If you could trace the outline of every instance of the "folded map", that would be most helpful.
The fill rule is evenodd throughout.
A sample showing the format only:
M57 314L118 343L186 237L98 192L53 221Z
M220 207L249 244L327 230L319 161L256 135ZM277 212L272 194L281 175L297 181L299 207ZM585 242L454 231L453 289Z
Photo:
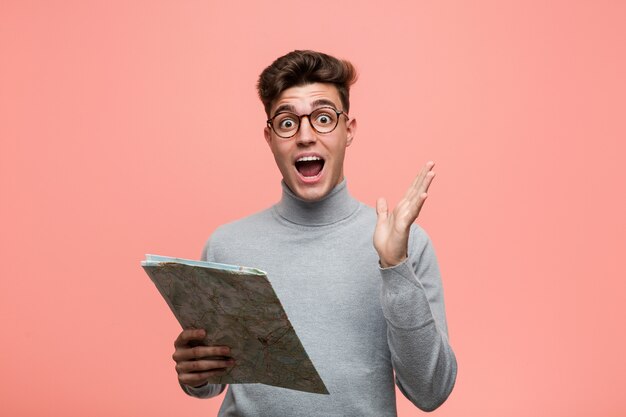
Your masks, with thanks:
M146 255L146 259L141 264L184 329L206 329L205 345L228 345L237 364L224 375L212 377L208 382L216 384L259 383L313 393L329 394L325 386L299 339L265 273L257 269L238 266L153 255Z

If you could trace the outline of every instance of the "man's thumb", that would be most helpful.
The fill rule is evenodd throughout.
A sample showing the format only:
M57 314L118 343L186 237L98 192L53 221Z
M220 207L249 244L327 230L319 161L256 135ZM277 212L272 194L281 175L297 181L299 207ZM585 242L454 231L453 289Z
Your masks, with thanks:
M378 198L376 205L376 210L378 218L378 222L385 221L387 218L388 212L388 208L387 204L386 199L381 197L382 198Z

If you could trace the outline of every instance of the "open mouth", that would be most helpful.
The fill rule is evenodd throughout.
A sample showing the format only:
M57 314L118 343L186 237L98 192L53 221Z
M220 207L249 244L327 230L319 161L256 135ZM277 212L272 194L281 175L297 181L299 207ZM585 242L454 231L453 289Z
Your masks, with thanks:
M297 170L302 176L306 178L310 178L318 176L321 172L324 166L325 162L323 158L316 156L306 156L300 158L295 162L295 166Z

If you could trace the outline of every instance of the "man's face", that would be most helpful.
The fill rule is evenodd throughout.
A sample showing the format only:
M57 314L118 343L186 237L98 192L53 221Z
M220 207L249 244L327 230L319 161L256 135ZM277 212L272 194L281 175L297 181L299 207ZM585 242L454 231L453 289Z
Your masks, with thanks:
M352 142L356 129L356 120L340 115L337 127L330 133L321 134L315 131L306 117L302 117L299 130L293 137L286 139L280 137L267 125L264 134L284 181L293 193L300 198L307 201L315 201L324 197L343 180L343 163L346 149ZM298 115L308 114L322 107L331 107L340 111L344 110L336 86L320 82L285 89L272 105L270 117L274 117L279 112L288 111Z

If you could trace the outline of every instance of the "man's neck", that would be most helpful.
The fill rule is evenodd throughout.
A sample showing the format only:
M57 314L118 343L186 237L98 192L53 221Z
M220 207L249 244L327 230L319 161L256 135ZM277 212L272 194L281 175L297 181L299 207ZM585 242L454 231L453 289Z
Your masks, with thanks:
M348 217L355 212L359 205L358 201L351 197L347 189L346 179L344 179L324 197L315 201L306 201L296 196L288 187L284 182L282 182L283 194L280 202L275 205L276 212L284 219L292 223L307 226L322 226L338 222Z

